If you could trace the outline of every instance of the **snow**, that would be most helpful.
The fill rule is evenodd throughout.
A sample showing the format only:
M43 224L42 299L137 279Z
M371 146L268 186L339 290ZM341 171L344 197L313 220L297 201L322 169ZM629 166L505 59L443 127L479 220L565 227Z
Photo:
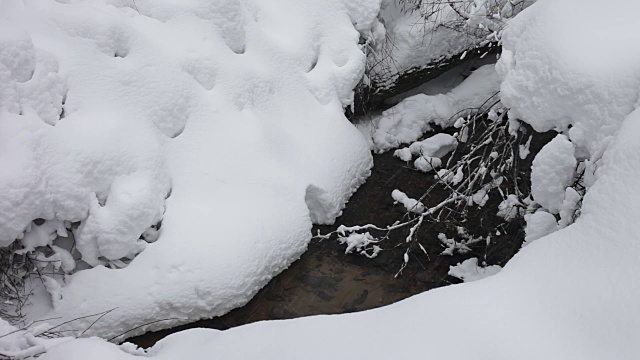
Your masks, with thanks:
M28 252L33 251L37 247L50 245L60 232L63 237L67 234L62 221L52 220L50 221L46 221L40 225L35 224L31 225L31 228L25 231L24 235L20 241L24 249L21 251Z
M526 224L526 230L525 241L522 245L525 246L536 240L554 232L559 229L555 216L543 210L539 210L534 213L525 215Z
M413 155L410 149L408 148L401 148L403 149L398 149L394 151L394 156L399 158L404 161L407 162L411 161L413 159Z
M414 156L418 156L414 163L415 168L424 172L429 172L440 167L442 163L441 158L447 155L457 147L458 143L454 136L447 134L439 133L421 141L412 142L409 147L396 150L393 155L407 162L412 160Z
M410 150L413 155L418 155L441 158L445 156L456 148L458 144L457 140L451 135L443 133L438 133L424 140L412 143L409 147Z
M525 144L521 145L519 145L519 158L523 160L527 158L530 153L530 147L533 136L530 136Z
M113 180L105 203L102 207L96 197L92 201L87 220L80 226L76 234L78 248L83 255L82 260L93 266L100 265L99 255L111 261L123 258L132 258L137 254L143 251L147 243L138 237L151 225L158 222L164 212L164 199L156 197L153 192L152 178L142 173L135 173L130 175L119 176Z
M427 131L432 130L434 125L443 128L452 126L458 118L466 116L474 109L492 106L491 97L498 92L500 85L500 80L493 65L486 65L474 71L467 79L447 93L434 95L419 94L407 98L360 127L364 135L370 138L372 148L376 153L381 153L404 144L415 142Z
M470 252L471 248L467 244L466 240L457 241L453 238L449 238L443 233L439 233L438 238L445 249L439 254L441 255L452 256L456 253L463 254Z
M560 211L564 198L565 191L573 182L577 161L574 156L574 146L565 135L559 134L542 148L533 160L531 174L531 192L534 200L541 205L551 213L556 214Z
M447 2L384 0L379 18L384 31L378 38L384 38L384 43L379 40L370 55L373 65L371 77L375 79L377 86L384 87L393 84L399 74L415 68L424 68L435 62L464 52L462 59L466 55L467 50L486 45L492 40L496 40L496 33L500 31L504 19L508 19L533 2L529 0L516 3L504 0ZM466 20L459 16L460 11L466 12Z
M0 318L0 356L13 359L30 359L34 356L39 355L58 344L64 342L71 340L71 338L47 338L40 336L50 331L51 326L45 323L39 324L28 329L20 329L13 326L3 319Z
M585 197L582 216L574 224L538 240L521 250L498 274L478 281L436 289L385 307L364 312L330 316L316 316L284 321L267 321L222 331L207 329L192 329L174 334L162 340L147 353L150 359L209 359L212 353L221 358L246 359L321 359L350 357L373 359L406 358L410 359L427 357L453 359L487 358L502 359L634 359L640 356L636 342L640 329L640 314L637 310L637 300L640 296L636 275L640 272L637 226L633 220L640 216L640 207L630 199L640 198L636 180L640 175L640 144L636 141L640 130L640 110L629 115L604 155L598 179ZM95 339L81 339L54 347L43 359L83 360L88 350L106 359L136 359L114 345ZM542 0L536 6L552 7L559 0ZM384 338L384 347L371 343Z
M521 119L540 131L552 129L567 131L572 146L584 148L588 153L587 169L593 174L593 181L584 197L580 216L575 223L536 240L521 250L499 273L479 281L439 288L382 308L360 313L260 322L224 331L193 329L174 334L162 340L145 354L150 359L208 359L212 357L240 359L423 358L468 359L639 359L640 313L637 309L640 247L636 219L640 217L640 188L636 185L640 174L640 112L636 97L640 89L640 52L632 46L639 41L640 28L635 16L640 10L640 3L623 0L613 0L604 7L600 1L566 0L540 0L509 23L504 35L505 54L498 65L503 80L501 98L510 107L513 120ZM89 352L94 359L137 359L141 354L129 346L121 347L95 338L64 341L40 357L45 360L84 360ZM74 283L93 272L122 273L140 265L140 259L153 252L154 258L170 254L156 250L180 226L172 212L197 216L198 212L188 212L189 205L201 211L208 209L193 196L189 204L176 200L181 186L176 183L165 214L166 230L158 242L148 246L126 269L114 271L99 267L72 275ZM299 191L299 201L283 197L296 188L291 186L277 196L262 186L250 195L274 203L251 202L257 215L271 214L273 221L284 221L305 208L304 191ZM250 243L260 247L249 261L256 261L271 251L278 253L287 249ZM555 216L542 209L532 215L548 224L556 224ZM152 299L160 291L157 283L138 283ZM243 213L246 202L225 202L229 213ZM223 224L208 222L219 236L235 236ZM281 217L270 210L277 208L281 212L293 203L299 207ZM215 265L197 268L185 263L193 273L216 270ZM227 252L220 260L230 267L238 261ZM203 245L183 240L181 245L200 252ZM221 191L217 194L224 200L229 200L238 194ZM190 282L177 267L173 269L182 282ZM175 292L174 297L188 300L193 295ZM134 287L131 302L140 304ZM568 201L577 197L566 192L561 195ZM162 313L162 304L154 304L154 311ZM171 279L171 274L164 271L161 279ZM14 140L13 145L20 149L23 143ZM274 197L264 199L265 191ZM244 251L255 251L248 245ZM183 251L179 245L173 251ZM90 301L102 301L97 296Z
M577 211L578 211L580 201L582 200L582 196L574 189L570 187L566 189L563 202L559 212L560 220L557 224L561 227L565 227L571 224L573 221Z
M109 338L135 328L129 335L219 315L246 303L265 283L305 252L312 222L332 223L352 193L368 175L372 162L367 143L342 114L353 99L353 89L364 73L365 56L358 45L359 34L373 25L381 3L377 0L315 2L287 0L262 1L196 0L187 2L99 0L18 2L12 0L0 2L0 245L5 247L20 237L27 250L49 246L63 271L75 274L47 279L50 296L36 287L29 319L54 318L53 324L114 309L83 334ZM97 319L97 315L66 323L61 329L83 331ZM58 224L80 222L80 226L56 238ZM45 225L33 225L33 219L46 219ZM142 326L161 318L170 320Z
M370 245L379 242L379 240L376 240L371 234L367 232L362 234L356 233L349 234L348 236L342 236L338 238L338 242L342 244L346 244L347 246L345 253L346 254L353 252L355 250L356 252L371 258L376 257L381 249L378 245ZM371 247L371 253L366 252Z
M478 265L478 258L473 257L466 260L461 263L459 263L455 266L450 266L449 275L460 279L466 282L470 282L480 280L487 277L497 274L501 269L501 267L497 265L487 266L483 267Z
M622 0L616 0L609 5L618 4L623 11L606 11L606 19L602 20L602 10L596 1L577 2L573 1L562 1L554 6L536 6L518 16L518 20L504 31L502 40L504 48L497 69L503 79L500 89L502 102L510 108L513 117L524 119L537 131L542 132L555 129L568 132L568 136L575 146L586 148L594 161L600 158L612 137L617 131L623 118L635 108L637 100L637 90L640 86L640 77L636 76L635 65L640 59L640 51L627 45L637 40L636 29L632 14L636 5ZM582 16L577 16L564 26L564 15L577 8ZM543 88L549 91L536 91Z

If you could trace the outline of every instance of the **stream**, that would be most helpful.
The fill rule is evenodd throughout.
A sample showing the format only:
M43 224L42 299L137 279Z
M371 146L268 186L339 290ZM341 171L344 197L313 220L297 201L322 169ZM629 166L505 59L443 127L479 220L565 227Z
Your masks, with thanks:
M370 259L358 254L345 254L345 246L334 239L326 240L313 239L305 253L286 270L274 278L246 305L220 317L200 321L170 329L148 333L126 340L142 347L149 347L167 335L190 328L212 328L222 330L262 320L286 319L323 314L336 314L366 310L390 304L433 288L461 282L447 274L449 267L467 259L469 255L439 256L442 249L434 234L423 234L425 247L429 255L413 252L407 267L395 278L403 262L403 241L387 240L379 245L386 249L375 258ZM347 226L370 223L381 225L388 225L401 218L405 211L401 205L394 204L390 194L395 189L400 189L412 197L418 198L434 180L433 176L412 169L389 153L374 156L374 166L370 177L353 196L334 226L314 226L313 233L328 233L343 224ZM516 236L512 241L504 241L501 246L470 256L484 256L489 263L503 265L521 246ZM398 233L398 239L403 239L405 235Z
M524 220L507 223L495 215L501 197L493 195L485 207L490 212L480 212L464 226L477 235L487 230L494 231L499 227L502 235L494 236L490 244L474 246L469 254L439 255L444 249L437 237L440 231L450 230L445 223L422 226L416 235L426 254L406 242L408 228L391 233L388 239L378 244L384 249L373 260L355 253L345 254L346 245L339 244L336 238L322 240L313 237L306 252L287 269L272 279L249 303L222 316L156 332L151 332L126 340L145 348L150 347L167 335L190 328L211 328L223 330L263 320L287 319L324 314L335 314L362 311L388 305L424 291L461 282L448 274L449 268L471 257L476 257L490 265L504 266L519 250L524 238ZM341 225L349 226L371 224L384 227L402 219L406 211L402 205L395 204L390 193L397 188L413 199L419 199L435 181L434 175L421 172L389 153L373 155L374 164L371 175L351 198L340 216L332 226L313 226L313 234L327 234ZM440 93L462 81L462 74L480 65L474 61L459 66L420 88L421 93ZM542 147L557 134L552 131L533 136L528 157L518 162L517 178L528 185L532 160ZM426 207L434 206L446 198L450 191L437 185L428 197L422 200ZM407 265L400 271L407 246L413 247ZM401 96L393 101L401 101Z

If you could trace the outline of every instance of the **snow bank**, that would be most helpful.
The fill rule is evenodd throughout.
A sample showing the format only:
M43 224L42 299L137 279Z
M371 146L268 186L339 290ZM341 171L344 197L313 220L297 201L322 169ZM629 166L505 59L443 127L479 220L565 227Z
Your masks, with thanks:
M62 278L53 301L37 295L29 317L58 317L60 322L116 308L84 334L110 337L159 319L172 319L137 328L128 335L222 314L245 303L273 276L284 269L306 249L312 221L332 223L353 191L367 178L372 163L367 144L343 115L343 107L352 103L354 87L363 75L365 57L358 46L359 32L372 24L380 5L378 0L345 1L253 0L134 1L124 0L48 1L24 2L9 0L0 3L0 245L5 246L26 235L25 244L50 245L58 233L52 231L61 220L68 229L73 221L81 224L73 232L76 245L75 258L87 269ZM90 317L67 324L64 328L85 330L97 317ZM29 237L33 219L46 219L46 230Z
M524 12L503 34L503 53L496 69L504 80L500 89L503 103L510 108L512 117L523 119L540 132L551 130L568 131L569 138L574 145L585 149L594 162L600 158L625 117L636 107L640 80L637 69L640 61L640 50L630 45L638 39L637 26L630 16L638 5L622 0L612 2L622 11L603 10L596 1L561 1L555 6L535 6L533 10ZM573 16L571 21L565 25L564 17L573 11L580 11L579 15Z
M553 7L537 6L521 15L503 33L504 51L496 68L502 79L501 96L503 103L510 108L510 119L523 119L537 131L555 130L563 133L543 148L533 161L532 174L532 199L552 215L562 212L559 225L553 224L549 215L537 214L529 223L539 225L540 229L528 229L532 239L571 223L580 196L568 187L576 180L577 170L584 170L583 184L588 190L598 176L603 154L620 127L624 118L637 107L640 88L640 50L628 45L638 40L637 27L628 15L637 6L623 1L615 2L626 11L608 14L605 25L594 27L601 17L599 6L594 0L582 3L563 1ZM562 17L578 8L581 14L565 26Z
M467 115L471 110L492 105L491 99L498 91L500 87L500 80L493 65L485 65L475 71L459 85L446 94L428 95L421 94L409 97L393 107L385 111L379 116L360 126L361 131L370 141L372 149L376 152L381 153L404 144L416 141L427 131L432 130L434 125L445 128L453 125L458 118Z
M584 198L581 217L573 224L536 241L521 250L498 274L480 281L433 290L387 307L360 313L303 318L289 321L262 322L225 331L195 329L175 334L158 343L148 354L152 359L168 359L188 356L192 359L205 359L214 354L222 358L249 359L407 358L486 359L636 359L640 357L637 341L640 331L640 311L636 308L640 293L637 277L640 272L640 247L636 220L640 215L638 179L640 175L640 110L633 110L637 105L624 95L640 91L638 61L632 61L640 32L635 16L640 10L640 4L619 0L603 8L602 2L574 0L541 0L514 20L504 43L515 61L503 84L505 99L513 109L538 128L565 128L570 122L577 128L599 130L582 133L583 144L593 156L599 152L597 179ZM114 350L116 346L83 339L56 347L44 359L81 359L89 344L95 349ZM607 53L588 51L603 63L585 61L592 66L585 69L584 56L570 56L561 46L578 50L611 50ZM554 122L552 114L565 114ZM608 36L604 42L590 40L603 39L600 34ZM599 66L610 77L596 71Z
M378 31L372 35L374 48L370 55L372 66L370 77L375 80L377 87L382 88L393 84L397 79L398 75L412 69L434 67L433 63L456 56L465 56L468 50L487 45L492 41L497 41L497 35L502 29L506 21L534 2L530 0L516 2L501 0L466 0L453 2L441 1L417 1L383 0Z

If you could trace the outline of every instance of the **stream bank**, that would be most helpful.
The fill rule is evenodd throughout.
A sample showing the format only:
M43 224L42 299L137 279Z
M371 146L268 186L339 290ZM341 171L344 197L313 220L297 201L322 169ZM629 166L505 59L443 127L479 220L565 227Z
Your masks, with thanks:
M307 251L287 269L273 279L246 305L223 316L200 321L170 329L148 333L126 340L142 347L149 347L167 335L190 328L212 328L222 330L262 320L286 319L323 314L335 314L367 310L396 302L416 294L438 287L461 282L448 274L449 267L473 256L485 259L488 264L504 265L519 249L523 238L521 225L513 224L517 230L504 236L490 247L476 250L470 254L447 256L438 255L443 249L436 238L437 232L424 230L422 242L430 256L414 251L406 268L398 276L394 277L402 265L405 248L403 244L404 233L398 232L390 239L380 244L385 250L372 260L357 254L345 254L345 246L334 240L312 240ZM401 218L405 211L402 206L394 203L390 195L394 189L401 189L411 197L418 198L434 181L433 175L417 171L389 153L374 156L374 166L370 177L353 196L334 226L314 226L313 232L327 233L342 225L347 226L370 223L378 225L389 225ZM440 200L426 198L426 205ZM529 161L523 167L531 166Z

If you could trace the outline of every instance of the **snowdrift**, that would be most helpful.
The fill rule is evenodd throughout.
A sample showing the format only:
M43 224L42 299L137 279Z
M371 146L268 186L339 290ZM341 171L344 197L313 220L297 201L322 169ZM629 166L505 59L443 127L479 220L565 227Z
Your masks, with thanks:
M18 239L26 249L58 244L51 260L69 274L46 277L46 290L37 285L28 319L56 318L58 322L81 318L62 327L108 338L127 332L134 334L222 314L247 302L257 291L307 249L312 221L331 224L349 197L368 175L372 162L367 143L343 115L343 108L353 101L353 89L364 72L365 56L358 45L359 29L368 29L379 10L379 1L219 0L170 1L140 0L35 1L0 1L0 245L6 246ZM99 313L113 310L92 326Z

